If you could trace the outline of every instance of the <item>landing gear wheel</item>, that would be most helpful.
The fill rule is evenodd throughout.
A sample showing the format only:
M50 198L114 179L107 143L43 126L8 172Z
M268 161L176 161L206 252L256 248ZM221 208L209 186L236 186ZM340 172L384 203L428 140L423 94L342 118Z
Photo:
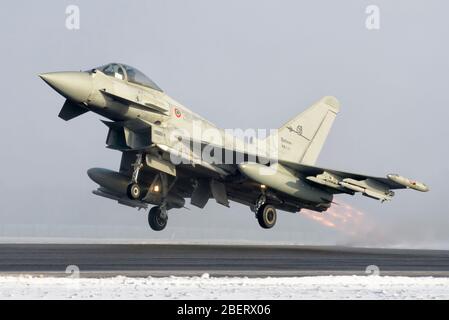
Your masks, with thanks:
M167 216L165 212L165 216L159 206L155 206L150 209L148 216L148 221L151 228L156 231L160 231L164 229L166 227L167 223Z
M127 189L127 194L129 198L135 200L139 200L141 197L141 189L139 185L135 183L133 183L129 185Z
M267 229L271 228L275 225L277 217L277 215L275 207L271 205L267 204L260 207L257 213L257 219L259 223L259 224L262 228Z

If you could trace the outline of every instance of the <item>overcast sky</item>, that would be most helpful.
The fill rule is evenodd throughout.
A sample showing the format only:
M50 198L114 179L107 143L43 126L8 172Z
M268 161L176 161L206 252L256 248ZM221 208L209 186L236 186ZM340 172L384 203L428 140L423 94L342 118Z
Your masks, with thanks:
M449 167L447 142L449 106L449 26L447 1L236 1L173 1L2 1L0 13L2 119L1 124L0 237L96 237L114 239L157 239L219 241L270 241L312 244L335 244L449 248L449 220L448 189ZM95 196L90 192L97 187L85 173L91 166L118 169L121 154L104 148L107 129L95 114L89 113L67 123L56 117L65 100L36 76L42 72L76 70L84 70L113 61L127 63L143 71L175 99L223 128L276 128L324 95L334 95L341 101L341 109L317 164L325 167L380 176L396 172L425 182L431 187L431 192L398 191L392 202L384 203L360 196L337 196L330 215L280 213L274 230L262 230L248 208L233 203L229 210L210 201L205 209L178 210L170 215L168 228L159 234L150 230L144 213ZM367 5L376 4L380 10L380 30L368 30L365 25ZM73 4L80 8L80 30L66 29L66 7Z

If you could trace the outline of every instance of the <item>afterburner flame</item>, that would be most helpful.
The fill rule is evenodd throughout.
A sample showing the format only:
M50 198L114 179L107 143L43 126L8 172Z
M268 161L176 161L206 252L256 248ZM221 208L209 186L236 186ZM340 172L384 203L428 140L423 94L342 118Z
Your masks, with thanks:
M367 231L371 228L371 223L364 213L350 205L340 201L338 204L334 204L325 212L321 213L309 210L301 210L300 214L326 227L334 229L349 235L354 235L362 232Z

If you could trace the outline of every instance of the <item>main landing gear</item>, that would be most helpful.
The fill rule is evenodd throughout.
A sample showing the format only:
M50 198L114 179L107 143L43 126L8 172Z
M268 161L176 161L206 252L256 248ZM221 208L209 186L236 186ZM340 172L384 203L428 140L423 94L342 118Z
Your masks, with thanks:
M257 202L255 207L254 208L255 214L256 212L256 217L260 226L265 229L269 229L273 227L275 225L277 218L277 214L276 209L273 205L266 203L266 199L265 195L261 195Z
M160 231L164 229L166 227L168 218L167 211L165 208L161 208L160 206L155 206L150 209L150 210L148 214L148 222L151 228L156 231Z
M271 205L267 204L265 204L258 210L257 215L257 219L259 223L259 224L262 228L267 229L272 228L275 224L277 219L277 215L275 207Z

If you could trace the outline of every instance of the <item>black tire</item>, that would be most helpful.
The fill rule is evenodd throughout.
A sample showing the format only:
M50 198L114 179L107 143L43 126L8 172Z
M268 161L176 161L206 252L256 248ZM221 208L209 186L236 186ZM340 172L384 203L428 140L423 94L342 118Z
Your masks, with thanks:
M130 184L127 189L127 194L130 199L135 200L140 200L142 194L141 189L139 185L135 183L131 184Z
M273 227L275 225L277 218L276 208L271 205L267 204L260 207L257 214L257 219L259 223L260 226L265 229L269 229Z
M155 206L150 209L148 216L148 222L151 228L156 231L160 231L164 229L166 227L167 223L167 217L162 217L161 212L161 210L159 206Z

